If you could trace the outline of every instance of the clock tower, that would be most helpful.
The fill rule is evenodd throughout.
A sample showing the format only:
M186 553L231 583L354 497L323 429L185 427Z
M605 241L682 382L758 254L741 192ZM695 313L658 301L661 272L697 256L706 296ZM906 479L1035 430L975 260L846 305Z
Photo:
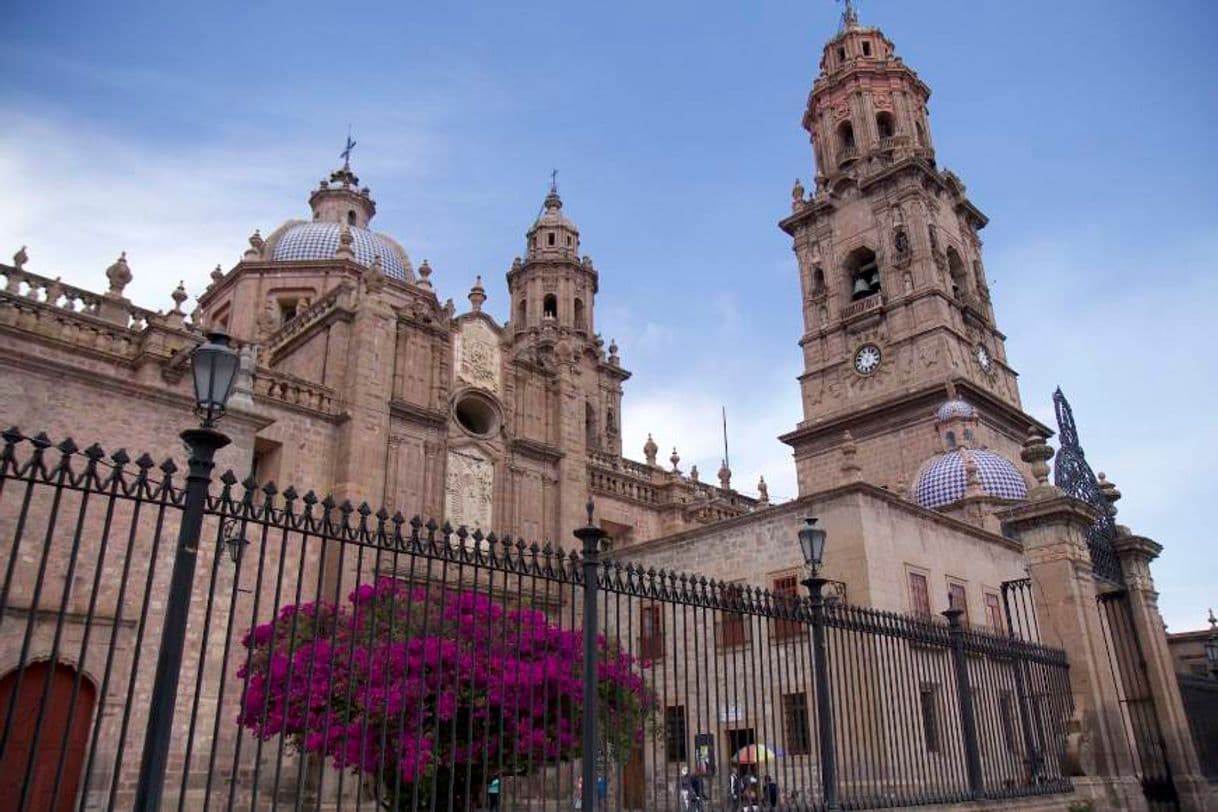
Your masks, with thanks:
M1008 365L1002 332L997 328L978 235L988 218L968 199L963 181L937 163L927 105L931 90L897 54L880 29L862 26L848 3L841 30L826 44L801 123L810 136L816 173L811 193L797 180L792 191L792 213L779 224L791 236L800 271L803 326L802 422L782 439L794 449L801 495L824 490L856 477L906 493L928 457L943 449L934 424L936 407L948 396L963 398L978 410L975 443L1016 459L1030 426L1049 431L1022 411L1015 371Z

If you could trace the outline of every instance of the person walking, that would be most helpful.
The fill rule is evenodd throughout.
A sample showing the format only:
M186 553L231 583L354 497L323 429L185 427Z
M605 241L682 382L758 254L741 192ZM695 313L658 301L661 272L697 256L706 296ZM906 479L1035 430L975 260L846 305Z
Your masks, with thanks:
M741 804L744 788L743 781L736 768L732 768L729 778L729 793L732 812L738 812Z
M608 781L606 775L602 774L597 777L596 784L597 812L604 812L607 808L607 801Z
M690 779L688 767L682 765L678 782L678 788L682 810L688 810L690 805Z
M496 772L492 777L487 790L489 809L492 812L497 812L500 808L500 794L501 784L500 777Z
M774 810L778 808L779 790L777 783L768 773L764 778L763 787L763 793L767 809Z

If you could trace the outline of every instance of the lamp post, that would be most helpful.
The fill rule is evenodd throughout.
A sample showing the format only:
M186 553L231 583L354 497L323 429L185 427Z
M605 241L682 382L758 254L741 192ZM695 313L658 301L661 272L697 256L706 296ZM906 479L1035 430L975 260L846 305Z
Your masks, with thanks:
M582 556L584 596L583 607L583 653L582 772L581 805L584 810L596 811L596 771L598 696L597 663L597 620L596 603L598 587L599 547L606 533L593 523L594 503L590 497L586 505L587 525L575 530L574 534L582 543Z
M1209 673L1212 679L1218 680L1218 620L1215 616L1212 607L1209 611L1208 621L1210 624L1210 634L1204 646L1205 655Z
M823 589L828 580L819 576L827 537L826 531L816 526L817 518L805 518L805 526L798 531L799 544L810 575L802 581L810 596L814 672L823 801L825 812L834 812L840 808L837 795L835 750L830 686L825 647L825 605Z
M153 812L160 808L180 672L199 539L216 451L230 444L230 438L213 427L223 416L239 364L239 357L228 345L228 338L223 332L215 332L191 354L192 376L195 393L195 410L200 419L201 426L180 433L189 453L184 506L173 565L152 693L149 702L148 718L134 808L140 812Z

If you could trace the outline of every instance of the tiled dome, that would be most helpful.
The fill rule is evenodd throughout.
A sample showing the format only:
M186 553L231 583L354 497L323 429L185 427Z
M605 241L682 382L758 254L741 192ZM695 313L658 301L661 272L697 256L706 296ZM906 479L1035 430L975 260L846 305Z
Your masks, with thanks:
M976 464L982 488L986 495L1002 499L1021 500L1027 497L1027 483L1011 462L997 453L983 449L956 449L934 458L924 466L918 476L914 492L916 502L926 508L935 508L951 504L964 496L966 487L965 454L969 454Z
M274 244L271 257L272 261L315 260L332 259L338 247L342 225L332 222L302 222L288 227L278 236ZM371 264L376 256L380 256L384 275L407 281L412 278L410 262L404 251L387 237L365 229L349 227L352 238L352 248L357 262L366 266Z
M970 418L976 416L976 410L972 405L961 399L957 398L953 398L946 401L938 407L936 414L936 418L938 422L943 422L953 418L961 417Z

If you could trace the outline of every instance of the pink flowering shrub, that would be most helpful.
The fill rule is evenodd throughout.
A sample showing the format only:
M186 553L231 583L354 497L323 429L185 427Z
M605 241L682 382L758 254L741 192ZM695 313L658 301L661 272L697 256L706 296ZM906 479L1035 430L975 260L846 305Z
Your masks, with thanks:
M381 578L374 584L361 584L349 595L350 609L320 602L285 606L273 622L255 626L243 639L250 656L237 675L246 681L238 722L263 740L282 734L297 750L327 758L335 768L352 770L375 781L387 808L450 793L460 800L477 793L491 774L517 775L579 755L582 705L582 631L551 626L542 612L530 609L506 609L483 595L452 590L413 588L395 579ZM657 701L638 671L646 666L601 637L598 665L599 727L603 741L623 762L641 741L645 724L655 713Z

